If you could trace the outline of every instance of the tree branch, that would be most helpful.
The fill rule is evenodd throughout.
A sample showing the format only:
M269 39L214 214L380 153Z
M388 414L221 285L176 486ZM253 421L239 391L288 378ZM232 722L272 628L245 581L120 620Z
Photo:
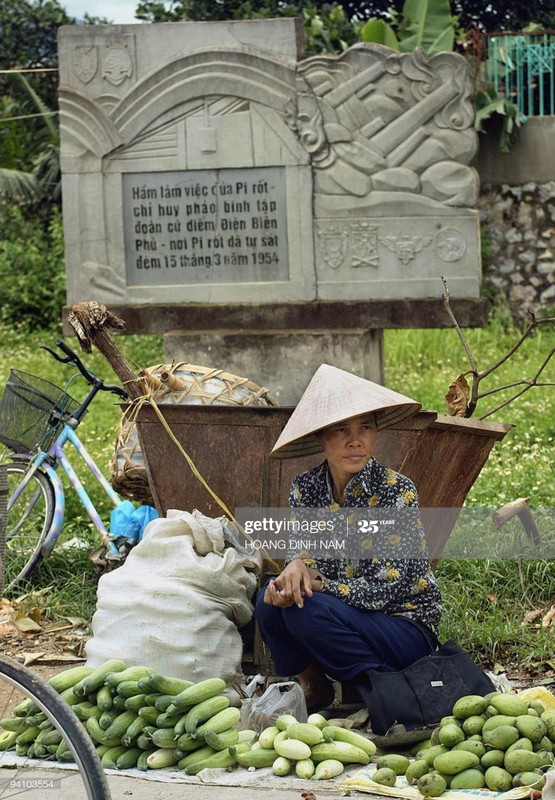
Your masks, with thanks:
M555 323L555 317L549 317L538 319L532 310L528 310L530 321L524 332L505 354L489 367L481 372L478 368L477 363L450 306L448 289L446 279L441 277L445 292L442 296L442 302L448 313L458 334L471 365L472 369L465 372L461 377L472 376L472 382L464 416L468 418L473 414L479 401L483 398L504 390L519 386L523 388L479 418L483 420L507 405L534 386L554 386L553 382L538 382L539 377L555 353L555 347L548 353L532 378L514 382L483 392L478 391L482 380L508 361L521 346L540 325ZM456 410L450 409L455 414Z
M458 335L464 348L472 368L472 372L476 373L478 370L476 361L471 351L467 341L454 315L450 306L450 295L446 279L442 275L441 279L444 287L444 292L442 295L442 301L444 306L452 321Z

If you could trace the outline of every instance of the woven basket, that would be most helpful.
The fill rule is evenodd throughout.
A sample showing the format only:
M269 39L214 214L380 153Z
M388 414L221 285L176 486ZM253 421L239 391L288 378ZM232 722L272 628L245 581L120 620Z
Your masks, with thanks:
M245 378L217 369L193 365L186 362L170 364L161 364L146 368L140 374L149 385L152 396L157 404L187 405L275 406L279 405L267 389L259 386ZM135 422L123 415L119 423L115 450L110 462L110 482L120 496L145 504L154 504L147 476L143 455L141 451Z

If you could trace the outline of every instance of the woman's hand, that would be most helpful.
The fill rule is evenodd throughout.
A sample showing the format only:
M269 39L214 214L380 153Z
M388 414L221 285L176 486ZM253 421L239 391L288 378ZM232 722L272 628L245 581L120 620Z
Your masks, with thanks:
M304 596L312 596L313 591L319 591L321 587L321 577L317 570L311 569L299 559L293 559L276 578L270 581L264 595L264 602L276 606L284 608L289 607L295 604L301 609L304 604Z

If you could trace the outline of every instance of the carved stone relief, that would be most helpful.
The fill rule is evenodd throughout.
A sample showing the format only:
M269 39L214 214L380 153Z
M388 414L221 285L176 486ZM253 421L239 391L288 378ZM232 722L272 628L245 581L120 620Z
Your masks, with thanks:
M472 84L466 60L455 54L396 53L377 45L357 45L341 55L316 57L297 62L293 57L231 43L202 47L178 36L174 26L105 27L74 31L68 29L60 49L60 122L70 299L82 299L81 285L117 300L179 302L182 296L174 287L188 284L187 298L202 301L291 299L429 296L437 293L433 281L444 272L459 296L477 296L480 282L476 171L469 165L478 145L473 126ZM174 269L164 272L162 254L178 247L155 205L152 218L142 220L141 203L132 203L125 187L144 185L147 191L160 192L156 175L161 174L176 194L190 184L205 187L246 182L246 194L230 197L215 210L181 199L178 210L184 224L217 233L209 238L182 236L180 257L165 259ZM130 280L130 252L145 249L144 228L148 229L148 261L153 270ZM224 236L220 255L221 210L230 209L224 225L237 226L236 235ZM268 188L257 199L253 181ZM209 271L215 262L230 269ZM76 264L82 267L81 274L69 276ZM246 289L230 288L242 281Z
M466 60L450 52L428 58L421 50L401 55L377 46L357 45L338 57L315 57L299 63L298 70L297 114L289 120L310 156L315 172L315 192L324 195L352 195L363 198L374 191L419 194L445 204L464 207L474 207L477 197L476 171L466 166L476 151L476 139L472 126L474 114L471 99L472 87Z

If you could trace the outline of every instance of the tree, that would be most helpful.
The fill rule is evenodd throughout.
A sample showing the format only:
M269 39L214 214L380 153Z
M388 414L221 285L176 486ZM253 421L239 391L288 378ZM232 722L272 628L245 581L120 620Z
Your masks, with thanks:
M391 12L400 13L404 0L341 0L331 3L320 0L232 0L171 0L167 2L160 0L144 0L137 6L137 18L153 22L185 20L220 20L289 15L296 14L301 17L304 11L314 8L320 13L331 6L341 7L348 21L359 23L374 17L391 20ZM535 21L547 28L555 28L555 9L554 0L529 0L525 3L519 3L514 0L493 0L489 3L484 0L452 0L452 13L458 16L460 27L464 30L477 24L484 31L492 32L499 30L519 30Z
M57 31L60 26L74 22L57 0L0 0L0 32L2 44L0 55L0 69L13 71L0 75L0 193L28 201L38 199L59 202L59 145L57 115L58 60L57 47ZM86 21L97 22L101 20L90 17Z

